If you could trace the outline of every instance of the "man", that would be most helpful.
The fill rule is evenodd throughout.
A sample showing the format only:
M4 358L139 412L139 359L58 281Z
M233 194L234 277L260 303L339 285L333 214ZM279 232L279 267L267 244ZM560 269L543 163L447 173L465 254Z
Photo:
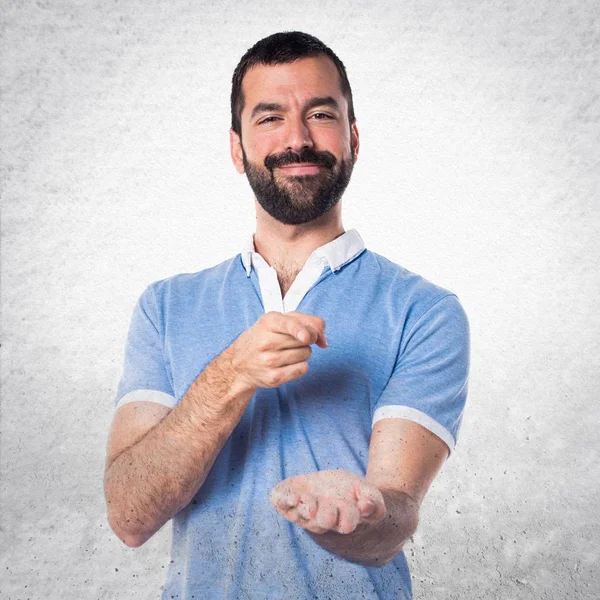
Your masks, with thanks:
M105 483L109 524L128 546L140 546L172 517L173 521L172 561L163 598L344 598L411 598L410 577L402 546L416 530L420 505L431 483L454 445L467 395L468 321L455 295L367 250L356 231L343 231L340 202L360 149L351 91L344 66L330 49L312 36L295 32L276 34L258 42L241 60L232 78L230 151L237 171L246 174L256 197L257 231L240 255L199 273L179 275L150 285L140 298L133 315L108 447Z

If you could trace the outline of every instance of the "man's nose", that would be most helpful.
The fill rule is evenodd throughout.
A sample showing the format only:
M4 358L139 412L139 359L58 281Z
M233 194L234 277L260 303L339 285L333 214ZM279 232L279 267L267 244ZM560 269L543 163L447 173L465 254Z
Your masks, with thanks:
M304 148L308 147L313 148L313 141L307 124L304 120L299 118L300 119L289 119L286 134L285 146L287 150L291 150L296 152L300 152Z

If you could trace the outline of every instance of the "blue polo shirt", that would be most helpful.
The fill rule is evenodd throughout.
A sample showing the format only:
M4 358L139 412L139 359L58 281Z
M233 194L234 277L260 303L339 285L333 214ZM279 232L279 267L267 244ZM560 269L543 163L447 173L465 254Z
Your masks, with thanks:
M329 346L323 350L314 344L308 374L274 389L258 389L193 501L173 518L172 559L162 599L348 599L359 598L409 599L412 595L409 569L403 552L384 567L363 567L334 556L317 545L303 529L285 520L270 506L269 493L284 478L327 469L344 469L365 476L372 423L385 418L403 418L415 421L433 432L453 451L466 399L469 362L469 330L467 318L455 294L366 249L357 231L352 230L314 251L285 297L281 298L275 270L254 250L252 237L239 255L198 273L177 275L149 285L136 304L127 340L124 369L115 400L117 408L128 402L145 400L174 407L206 366L268 310L297 311L324 318Z

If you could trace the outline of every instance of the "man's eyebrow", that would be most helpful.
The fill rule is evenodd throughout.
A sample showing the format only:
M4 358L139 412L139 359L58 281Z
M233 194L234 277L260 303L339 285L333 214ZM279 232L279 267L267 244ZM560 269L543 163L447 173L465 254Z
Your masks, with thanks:
M338 102L334 98L330 96L326 96L324 97L315 97L310 100L305 107L305 110L309 110L316 107L323 106L328 106L336 110L340 110L340 106Z
M283 111L284 109L283 105L277 103L267 102L260 102L254 107L250 116L250 119L252 119L258 114L264 112L279 111Z
M332 96L325 96L323 97L314 97L310 99L304 107L304 110L310 110L316 107L324 106L328 106L336 110L340 110L340 105ZM253 109L249 118L252 119L259 114L263 112L280 112L285 111L285 106L274 102L259 102Z

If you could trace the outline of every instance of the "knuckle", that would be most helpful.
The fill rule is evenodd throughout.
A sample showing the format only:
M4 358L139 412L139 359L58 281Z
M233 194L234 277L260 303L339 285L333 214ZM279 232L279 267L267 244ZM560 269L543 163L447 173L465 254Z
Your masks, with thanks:
M267 319L272 320L273 318L277 318L277 316L281 316L282 314L281 312L272 310L266 313L265 313L264 317Z
M265 352L260 355L259 359L263 367L267 368L271 368L276 366L276 358L273 352Z
M258 321L262 323L260 324L269 324L273 323L276 319L282 315L282 313L275 311L269 311L261 316Z
M265 376L265 381L269 386L274 387L280 385L281 381L281 377L279 374L275 373L270 373Z
M322 317L316 316L314 316L314 323L321 329L325 327L325 321Z
M267 352L272 349L271 348L271 339L267 336L262 335L264 336L260 336L256 343L256 349L260 352Z

